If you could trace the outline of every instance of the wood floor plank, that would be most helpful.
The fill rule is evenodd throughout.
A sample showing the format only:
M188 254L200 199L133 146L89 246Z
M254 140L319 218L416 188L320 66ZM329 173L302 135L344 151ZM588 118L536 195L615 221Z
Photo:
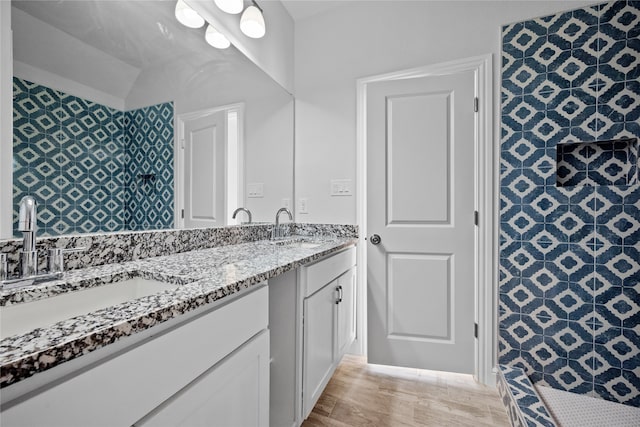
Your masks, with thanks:
M412 426L501 427L510 425L506 414L496 390L477 383L468 375L374 365L367 365L365 357L346 355L342 361L310 415L303 423L303 427L340 427L377 426L381 427Z

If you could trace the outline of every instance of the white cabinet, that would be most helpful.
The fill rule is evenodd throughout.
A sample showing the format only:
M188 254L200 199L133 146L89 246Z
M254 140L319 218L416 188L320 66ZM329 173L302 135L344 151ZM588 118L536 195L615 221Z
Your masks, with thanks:
M209 425L216 424L218 419L241 420L250 419L246 425L268 425L269 365L269 351L265 343L268 338L268 287L258 285L253 290L237 297L226 299L182 316L169 328L156 326L158 333L115 353L105 354L105 358L3 405L0 420L3 427L16 426L126 426L153 421L155 416L181 418L186 422L191 410L185 396L200 395L200 404L219 408ZM208 408L199 408L193 416L208 417ZM250 366L246 373L241 366ZM234 373L232 377L226 375L227 371Z
M317 401L334 371L337 355L336 346L337 342L336 338L338 297L336 282L332 282L311 296L304 300L304 334L303 339L304 353L303 370L304 368L303 387L304 413L306 417Z
M300 269L300 279L303 292L302 404L303 419L308 416L329 381L342 357L355 338L355 271L356 252L355 248L351 248Z
M341 358L355 338L355 308L356 248L352 247L326 257L293 271L287 272L269 280L269 323L272 361L271 366L270 427L298 427L313 408L334 372Z
M134 426L155 427L171 426L176 427L206 427L214 425L223 426L269 426L269 388L264 386L269 382L269 331L263 331L223 361L210 369Z

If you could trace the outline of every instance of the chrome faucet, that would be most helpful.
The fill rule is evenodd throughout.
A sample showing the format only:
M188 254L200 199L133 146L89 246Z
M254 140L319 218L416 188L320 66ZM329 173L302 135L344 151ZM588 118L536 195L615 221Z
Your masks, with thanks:
M36 245L37 217L37 204L35 199L31 196L24 196L20 203L19 214L18 231L23 232L23 247L19 254L19 259L20 273L22 277L37 275L38 267L38 259Z
M68 249L56 248L49 249L48 260L48 271L43 273L38 273L38 252L36 246L37 218L37 204L35 199L31 196L26 196L20 201L18 228L23 234L23 244L18 256L19 261L18 266L18 273L17 277L9 277L8 272L7 254L0 254L0 286L3 288L16 288L30 285L36 282L58 279L62 277L64 269L63 257L63 253L77 252L86 250L86 247Z
M290 221L293 221L293 217L291 212L287 208L283 207L277 211L275 220L275 224L274 228L272 232L272 239L276 239L284 237L288 234L285 230L281 230L281 227L279 221L279 217L281 213L287 213Z
M245 207L239 207L233 212L232 219L236 219L236 215L241 211L246 213L248 217L248 223L250 224L252 221L252 215L249 209L243 208Z

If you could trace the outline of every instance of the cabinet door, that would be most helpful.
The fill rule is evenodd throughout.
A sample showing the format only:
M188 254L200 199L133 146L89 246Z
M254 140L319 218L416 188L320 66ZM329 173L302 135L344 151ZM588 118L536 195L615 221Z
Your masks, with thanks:
M220 363L210 369L140 421L134 426L183 426L187 427L212 426L231 426L238 427L269 426L269 333L265 330Z
M338 305L338 349L337 361L339 362L342 357L347 351L355 338L356 330L355 314L356 292L356 269L352 268L337 279L338 285L342 300Z
M314 294L304 300L304 326L303 339L304 343L303 358L303 414L306 419L333 373L337 354L336 350L337 280L330 283Z

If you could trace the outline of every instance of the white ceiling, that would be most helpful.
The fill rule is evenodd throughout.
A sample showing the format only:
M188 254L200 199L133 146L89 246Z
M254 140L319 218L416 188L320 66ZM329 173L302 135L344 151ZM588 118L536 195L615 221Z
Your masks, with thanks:
M100 102L117 108L113 102L125 102L136 82L144 76L152 76L161 70L178 69L182 75L198 76L206 70L241 70L250 63L235 47L221 50L209 46L204 39L205 28L191 29L183 26L174 17L175 0L150 1L110 0L12 0L14 33L14 60L19 64L23 78L45 78L40 75L26 74L28 70L20 64L46 72L80 84L122 101L110 101L100 98ZM53 88L69 92L67 85Z
M149 2L145 1L112 1L86 0L82 1L64 0L51 1L13 0L12 5L32 16L66 33L103 52L139 69L149 68L187 56L197 55L220 59L230 54L226 51L217 50L207 45L204 39L204 29L194 30L182 26L174 17L175 0Z
M297 22L306 18L326 12L344 5L347 1L321 0L281 0L284 6L295 21Z

